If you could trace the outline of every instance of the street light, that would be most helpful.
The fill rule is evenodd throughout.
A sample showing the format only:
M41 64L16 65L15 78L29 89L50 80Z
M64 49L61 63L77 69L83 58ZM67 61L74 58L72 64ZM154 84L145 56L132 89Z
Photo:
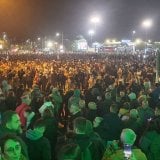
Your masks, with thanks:
M47 42L47 47L50 48L52 48L53 47L53 43L50 41Z
M62 31L62 33L58 33L57 31L56 36L56 37L60 37L61 35L61 43L63 47L64 41L64 36Z
M136 31L134 29L132 32L132 41L134 41L134 36L136 33Z
M100 22L100 17L98 16L94 16L92 17L91 17L90 21L92 21L90 22L94 24L94 29L96 30L97 23L98 25Z
M153 23L151 19L147 19L143 21L142 24L142 25L145 29L145 52L146 54L147 45L148 33L148 29L152 27Z
M96 32L92 29L88 31L89 36L90 34L91 42L91 46L92 44L93 36L95 33Z
M97 16L95 16L91 18L91 22L93 23L97 23L96 24L100 22L100 18Z
M59 37L60 35L60 33L56 33L56 37Z
M147 19L143 21L142 24L143 27L148 29L149 28L151 27L153 23L151 19Z
M132 31L133 35L137 32L135 31L136 30Z

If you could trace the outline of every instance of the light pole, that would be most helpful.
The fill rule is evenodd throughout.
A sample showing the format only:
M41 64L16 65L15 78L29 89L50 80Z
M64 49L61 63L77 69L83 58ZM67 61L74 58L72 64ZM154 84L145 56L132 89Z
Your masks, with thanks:
M152 27L153 23L151 19L147 19L142 22L142 26L144 27L145 31L145 52L146 54L147 45L148 31L148 29Z
M136 32L134 29L132 32L132 41L134 41L134 39Z
M60 37L61 35L61 44L63 47L64 50L64 36L63 32L59 33L57 31L56 36L56 37Z
M97 15L95 15L91 17L90 20L90 21L93 25L94 32L97 32L97 25L101 22L101 18ZM92 34L92 33L91 32L91 34ZM94 34L94 33L93 32L93 34Z
M132 49L133 55L135 52L135 47L134 40L136 32L134 29L132 32Z
M61 33L56 33L56 37L60 37L61 35L61 43L63 47L64 41L64 37L63 32Z
M90 36L91 45L92 47L93 36L95 33L96 32L92 29L88 31L88 33Z

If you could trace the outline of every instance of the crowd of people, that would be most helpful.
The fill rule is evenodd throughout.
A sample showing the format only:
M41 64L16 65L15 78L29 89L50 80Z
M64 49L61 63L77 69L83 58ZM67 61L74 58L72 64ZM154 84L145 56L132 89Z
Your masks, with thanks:
M96 54L67 54L55 55L35 54L13 55L11 54L7 55L0 54L0 141L1 155L0 160L70 160L120 160L124 159L137 160L158 160L160 156L160 85L156 80L156 58L155 54L145 57L142 55L122 54L118 55Z

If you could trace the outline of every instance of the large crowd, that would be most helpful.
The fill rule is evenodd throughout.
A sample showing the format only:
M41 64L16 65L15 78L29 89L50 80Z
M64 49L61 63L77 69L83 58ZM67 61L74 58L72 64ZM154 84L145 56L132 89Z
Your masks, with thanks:
M1 155L0 160L120 160L124 159L137 160L160 160L160 84L156 80L156 55L154 54L148 56L127 54L126 53L117 55L113 54L62 54L58 55L32 54L0 54L0 141Z

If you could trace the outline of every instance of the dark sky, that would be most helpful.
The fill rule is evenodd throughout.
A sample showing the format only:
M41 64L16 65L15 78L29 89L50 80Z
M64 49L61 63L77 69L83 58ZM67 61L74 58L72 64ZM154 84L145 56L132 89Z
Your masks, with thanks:
M81 34L88 38L87 32L93 25L89 21L91 15L96 14L100 15L103 21L97 26L97 30L96 39L102 41L106 38L115 38L120 39L127 38L127 39L131 38L133 29L137 31L136 36L139 37L144 37L144 30L141 25L142 21L146 18L152 18L154 23L153 27L148 30L148 37L151 39L160 40L160 0L0 0L0 32L6 32L12 37L23 38L27 38L47 35L48 36L53 36L57 32L63 32L65 37L70 39L75 37Z

